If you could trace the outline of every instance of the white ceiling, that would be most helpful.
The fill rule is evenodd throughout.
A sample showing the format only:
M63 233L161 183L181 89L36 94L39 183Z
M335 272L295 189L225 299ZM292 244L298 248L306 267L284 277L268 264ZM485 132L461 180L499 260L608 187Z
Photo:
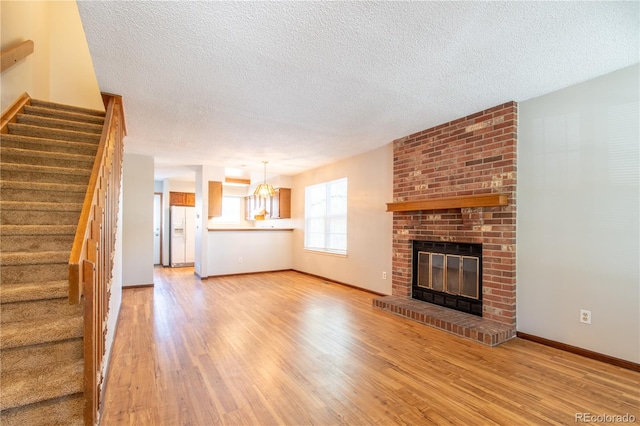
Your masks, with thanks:
M78 1L79 8L101 90L123 95L128 129L126 152L155 156L158 178L170 176L175 165L190 171L197 164L238 168L243 174L262 173L262 160L269 160L268 175L291 175L384 145L397 138L510 100L523 101L639 62L639 2L177 2L146 2Z

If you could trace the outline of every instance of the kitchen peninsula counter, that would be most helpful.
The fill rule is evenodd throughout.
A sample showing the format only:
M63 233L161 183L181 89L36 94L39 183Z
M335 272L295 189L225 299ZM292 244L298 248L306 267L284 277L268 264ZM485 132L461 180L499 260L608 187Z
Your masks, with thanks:
M204 276L216 276L293 269L293 228L258 228L244 227L242 228L208 228L207 269Z
M208 228L208 232L219 232L238 231L242 232L251 231L293 231L293 228L281 228L259 227L247 227L245 228Z

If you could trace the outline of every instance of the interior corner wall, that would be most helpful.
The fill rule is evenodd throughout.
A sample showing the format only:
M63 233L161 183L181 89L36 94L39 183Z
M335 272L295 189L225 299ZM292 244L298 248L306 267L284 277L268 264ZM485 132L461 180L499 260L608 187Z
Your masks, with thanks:
M51 32L50 47L50 101L100 110L105 110L84 30L76 1L57 1L50 4L50 28Z
M1 49L6 49L27 40L34 41L34 52L2 73L0 110L5 111L22 93L27 92L31 97L83 107L104 110L100 92L79 13L75 1L1 1L0 5L1 23Z
M207 277L210 273L209 263L208 224L208 192L208 182L213 181L224 182L225 176L225 171L223 167L206 166L202 165L197 168L195 178L195 210L196 214L195 221L195 239L194 262L194 272L201 277Z
M640 175L640 151L639 66L635 65L565 89L520 103L518 132L517 325L518 331L630 361L640 363ZM590 325L579 322L581 308L592 313Z
M49 4L45 1L0 1L1 24L0 31L1 49L5 50L27 40L32 40L34 44L34 53L2 72L1 85L1 101L0 108L3 112L24 92L35 98L47 100L49 99L49 10Z
M123 239L122 286L148 285L153 284L153 214L154 178L154 157L125 153L123 161Z
M381 148L299 174L292 178L292 218L290 222L293 228L293 268L297 270L383 294L391 295L392 231L392 213L386 212L386 203L391 202L393 195L393 145L389 143ZM348 178L347 227L347 256L345 257L304 250L304 195L306 186L326 182L344 177ZM382 278L382 272L386 272L386 279Z

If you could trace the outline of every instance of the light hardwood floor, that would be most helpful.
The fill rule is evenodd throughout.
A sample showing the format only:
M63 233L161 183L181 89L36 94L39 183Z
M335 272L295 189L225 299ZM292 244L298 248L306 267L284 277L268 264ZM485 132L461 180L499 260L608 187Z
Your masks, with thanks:
M372 294L289 271L198 280L190 268L169 269L155 268L155 288L125 289L114 345L101 425L205 425L226 424L259 425L427 425L432 424L475 425L575 424L576 413L623 415L629 413L640 423L640 374L520 339L492 348L372 308Z

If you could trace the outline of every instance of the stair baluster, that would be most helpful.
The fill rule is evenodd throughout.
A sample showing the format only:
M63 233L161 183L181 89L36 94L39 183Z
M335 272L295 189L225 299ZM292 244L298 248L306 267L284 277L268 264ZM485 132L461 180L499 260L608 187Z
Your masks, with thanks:
M85 379L85 425L97 424L101 397L100 392L107 367L103 364L105 351L106 325L113 273L113 255L115 251L115 235L121 183L122 167L123 139L126 132L121 96L103 94L106 108L105 123L84 202L69 262L70 303L77 304L84 300L85 314L84 331Z

